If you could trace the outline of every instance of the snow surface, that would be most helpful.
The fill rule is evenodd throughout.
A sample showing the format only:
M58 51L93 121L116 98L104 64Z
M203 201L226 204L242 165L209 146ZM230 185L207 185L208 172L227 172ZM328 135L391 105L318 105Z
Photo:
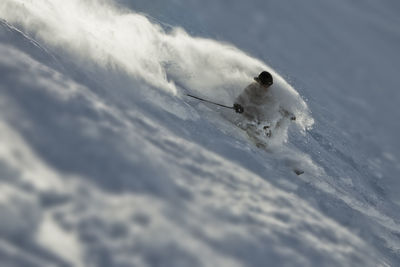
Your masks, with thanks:
M400 68L400 16L400 4L395 0L353 2L341 0L331 2L311 0L294 2L272 1L227 1L69 0L1 0L0 8L0 266L400 266L400 212L399 181L400 159L398 135L400 131L398 105L400 98L397 72ZM244 132L229 122L237 116L228 110L205 105L184 95L191 93L229 105L254 76L264 69L273 72L276 79L273 92L283 106L296 114L298 120L282 129L269 152L255 148ZM305 174L296 177L292 168L304 169Z

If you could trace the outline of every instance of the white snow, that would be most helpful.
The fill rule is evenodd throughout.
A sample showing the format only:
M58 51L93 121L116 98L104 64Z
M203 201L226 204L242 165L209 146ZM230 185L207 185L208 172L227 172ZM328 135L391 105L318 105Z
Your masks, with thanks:
M395 1L351 3L342 0L330 3L309 0L296 3L277 1L234 1L228 5L224 1L60 0L1 0L0 10L0 260L4 266L390 266L400 265L399 183L397 179L400 164L397 135L399 131L397 105L400 99L395 70L399 68L398 47L400 39L398 11L400 7ZM228 105L262 69L272 72L276 81L271 91L282 106L296 114L297 120L282 128L268 152L257 148L244 133L230 122L239 116L231 111L198 102L184 95L190 93ZM292 169L302 169L306 173L296 177Z

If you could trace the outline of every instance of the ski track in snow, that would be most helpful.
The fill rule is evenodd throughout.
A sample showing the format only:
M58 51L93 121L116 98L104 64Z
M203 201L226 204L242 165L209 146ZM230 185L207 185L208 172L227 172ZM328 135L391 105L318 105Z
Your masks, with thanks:
M0 261L7 266L188 266L395 266L399 261L400 241L399 208L386 197L384 190L360 161L340 139L340 134L318 116L319 126L311 130L314 122L306 103L293 88L270 67L226 43L191 36L182 29L169 26L167 30L142 14L114 7L106 1L28 1L6 0L0 3L0 71L1 78L0 123ZM243 87L262 69L272 70L277 78L276 92L285 105L294 107L298 123L289 127L286 140L268 152L257 149L242 132L226 120L224 111L185 99L181 94L187 91L222 101L233 100ZM307 172L298 177L290 170L296 166ZM391 154L386 154L394 163L397 159Z

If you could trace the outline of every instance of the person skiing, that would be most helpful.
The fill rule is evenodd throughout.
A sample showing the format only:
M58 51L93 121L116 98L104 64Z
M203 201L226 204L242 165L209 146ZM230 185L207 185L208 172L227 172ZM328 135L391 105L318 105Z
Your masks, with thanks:
M264 105L268 105L271 100L271 94L269 94L270 87L273 85L273 77L268 71L264 71L259 74L259 76L254 78L255 82L254 82L247 86L241 94L237 97L233 106L234 110L238 113L243 114L244 118L251 123L246 126L253 125L259 125L266 122L266 115L263 108ZM291 120L296 120L295 115L282 108L279 110L284 117L290 117ZM263 127L265 131L271 127L267 124L267 125ZM267 135L269 137L271 137L271 132L272 131L268 130Z

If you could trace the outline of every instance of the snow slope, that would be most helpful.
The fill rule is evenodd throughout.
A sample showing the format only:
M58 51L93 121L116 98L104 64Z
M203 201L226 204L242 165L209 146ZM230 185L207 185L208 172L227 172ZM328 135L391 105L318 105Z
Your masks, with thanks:
M0 3L0 110L0 174L0 258L3 266L379 266L397 266L400 262L399 207L397 174L400 168L397 135L399 128L395 107L399 100L394 71L399 65L395 51L400 40L396 12L399 7L394 0L379 4L370 1L361 4L342 2L326 3L310 0L301 4L276 1L233 2L229 7L221 1L86 1L4 0ZM227 112L184 97L190 92L230 105L237 94L262 69L268 69L278 78L273 92L297 115L298 120L282 133L283 139L269 152L257 149L242 132L226 120ZM298 178L292 171L292 167L300 167L307 172ZM289 76L294 88L278 75L276 69ZM378 84L382 89L378 95L374 90Z

